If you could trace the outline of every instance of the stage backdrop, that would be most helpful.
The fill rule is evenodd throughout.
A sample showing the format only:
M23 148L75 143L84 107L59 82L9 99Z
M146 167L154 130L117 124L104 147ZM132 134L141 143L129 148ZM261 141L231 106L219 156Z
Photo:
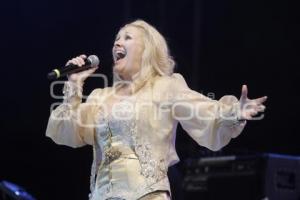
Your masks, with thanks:
M8 180L23 186L33 195L39 199L48 200L73 199L78 200L87 199L89 188L89 177L92 154L90 147L75 149L56 145L49 139L44 136L51 104L62 101L50 96L50 82L46 78L46 74L54 68L64 65L67 60L82 53L99 55L101 61L98 73L103 73L110 78L112 62L111 49L116 34L122 25L136 19L142 19L152 24L166 37L172 54L177 64L175 69L185 77L190 87L206 95L213 95L217 99L226 94L232 94L239 97L242 84L247 84L249 89L249 97L269 96L264 119L260 121L249 122L242 135L230 143L223 151L228 153L249 152L270 152L296 155L300 154L298 113L299 87L298 89L299 73L295 71L299 66L297 44L299 40L298 11L289 1L268 1L256 0L250 1L218 0L214 1L196 0L181 1L177 0L148 0L144 1L130 0L101 1L97 0L76 1L72 0L11 0L2 2L0 7L1 35L1 69L1 125L0 148L0 180ZM203 149L196 145L179 127L176 146L181 159L200 156ZM103 82L91 79L86 82L84 93L88 94L94 87L103 87ZM54 90L59 94L61 87Z

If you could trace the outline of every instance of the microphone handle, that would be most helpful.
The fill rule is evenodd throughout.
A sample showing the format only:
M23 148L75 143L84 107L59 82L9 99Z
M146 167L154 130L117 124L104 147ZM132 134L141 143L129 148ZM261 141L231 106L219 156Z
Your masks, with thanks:
M85 59L85 63L84 65L80 67L71 63L64 67L60 69L54 69L52 72L48 73L47 78L50 80L59 79L57 78L63 77L70 74L76 73L87 70L91 68L92 68L91 63L89 59Z

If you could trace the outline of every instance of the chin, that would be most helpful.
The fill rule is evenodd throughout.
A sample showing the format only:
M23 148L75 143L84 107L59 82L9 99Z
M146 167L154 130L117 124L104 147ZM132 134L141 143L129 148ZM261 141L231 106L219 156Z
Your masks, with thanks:
M120 65L114 65L113 70L115 73L120 73L122 68Z
M123 68L119 66L114 66L113 71L114 73L120 77L122 77L122 74Z

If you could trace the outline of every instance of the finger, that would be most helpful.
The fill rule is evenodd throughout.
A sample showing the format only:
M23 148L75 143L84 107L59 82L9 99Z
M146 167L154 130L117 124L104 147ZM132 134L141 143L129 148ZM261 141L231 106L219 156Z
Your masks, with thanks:
M82 65L86 64L85 63L85 60L81 57L78 59L80 60Z
M250 114L246 116L245 119L248 120L252 120L252 116Z
M255 110L257 109L252 108L250 109L244 110L242 114L243 117L248 120L248 119L253 118L251 117L257 115L258 111Z
M66 64L66 66L70 64L72 61L70 60L68 60Z
M83 58L81 59L86 59L88 57L84 54L81 54L79 57Z
M94 67L88 70L86 71L90 74L91 74L95 72L99 67Z
M93 68L83 71L80 73L80 76L85 77L87 77L94 73L98 68L99 67L93 67Z
M242 101L243 100L247 99L248 91L247 87L248 86L244 85L242 86L241 97Z
M264 112L266 107L263 105L259 105L261 106L257 106L256 111L260 112Z
M250 114L251 118L256 115L258 114L258 112L254 110L250 110L252 111L249 111L249 116Z
M85 62L81 57L77 57L75 58L78 64L79 67L80 65L80 67L84 65L85 63Z
M79 72L79 74L87 75L88 76L96 71L99 67L92 67L92 68Z
M80 66L81 67L82 66L86 63L85 62L81 57L76 57L76 59L79 67Z
M255 100L258 104L262 104L263 103L267 100L267 96L266 96L259 98L255 99Z
M251 114L249 112L243 115L243 119L247 120L251 120L252 118Z
M68 60L68 64L79 65L78 60L76 58L72 58L69 62Z
M82 62L81 61L82 65L81 66L85 64L85 59L88 57L84 54L80 55L79 57Z

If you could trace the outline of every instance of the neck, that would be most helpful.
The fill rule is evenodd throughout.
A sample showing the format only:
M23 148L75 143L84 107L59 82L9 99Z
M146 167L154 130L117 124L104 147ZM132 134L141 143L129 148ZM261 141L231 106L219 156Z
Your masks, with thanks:
M122 90L129 92L126 94L130 95L136 92L140 89L148 82L152 80L156 75L154 72L150 73L146 76L145 77L141 77L140 71L129 78L126 79L125 77L118 74L115 75L119 78L116 78L114 84L117 92L119 91L117 90L124 91Z

